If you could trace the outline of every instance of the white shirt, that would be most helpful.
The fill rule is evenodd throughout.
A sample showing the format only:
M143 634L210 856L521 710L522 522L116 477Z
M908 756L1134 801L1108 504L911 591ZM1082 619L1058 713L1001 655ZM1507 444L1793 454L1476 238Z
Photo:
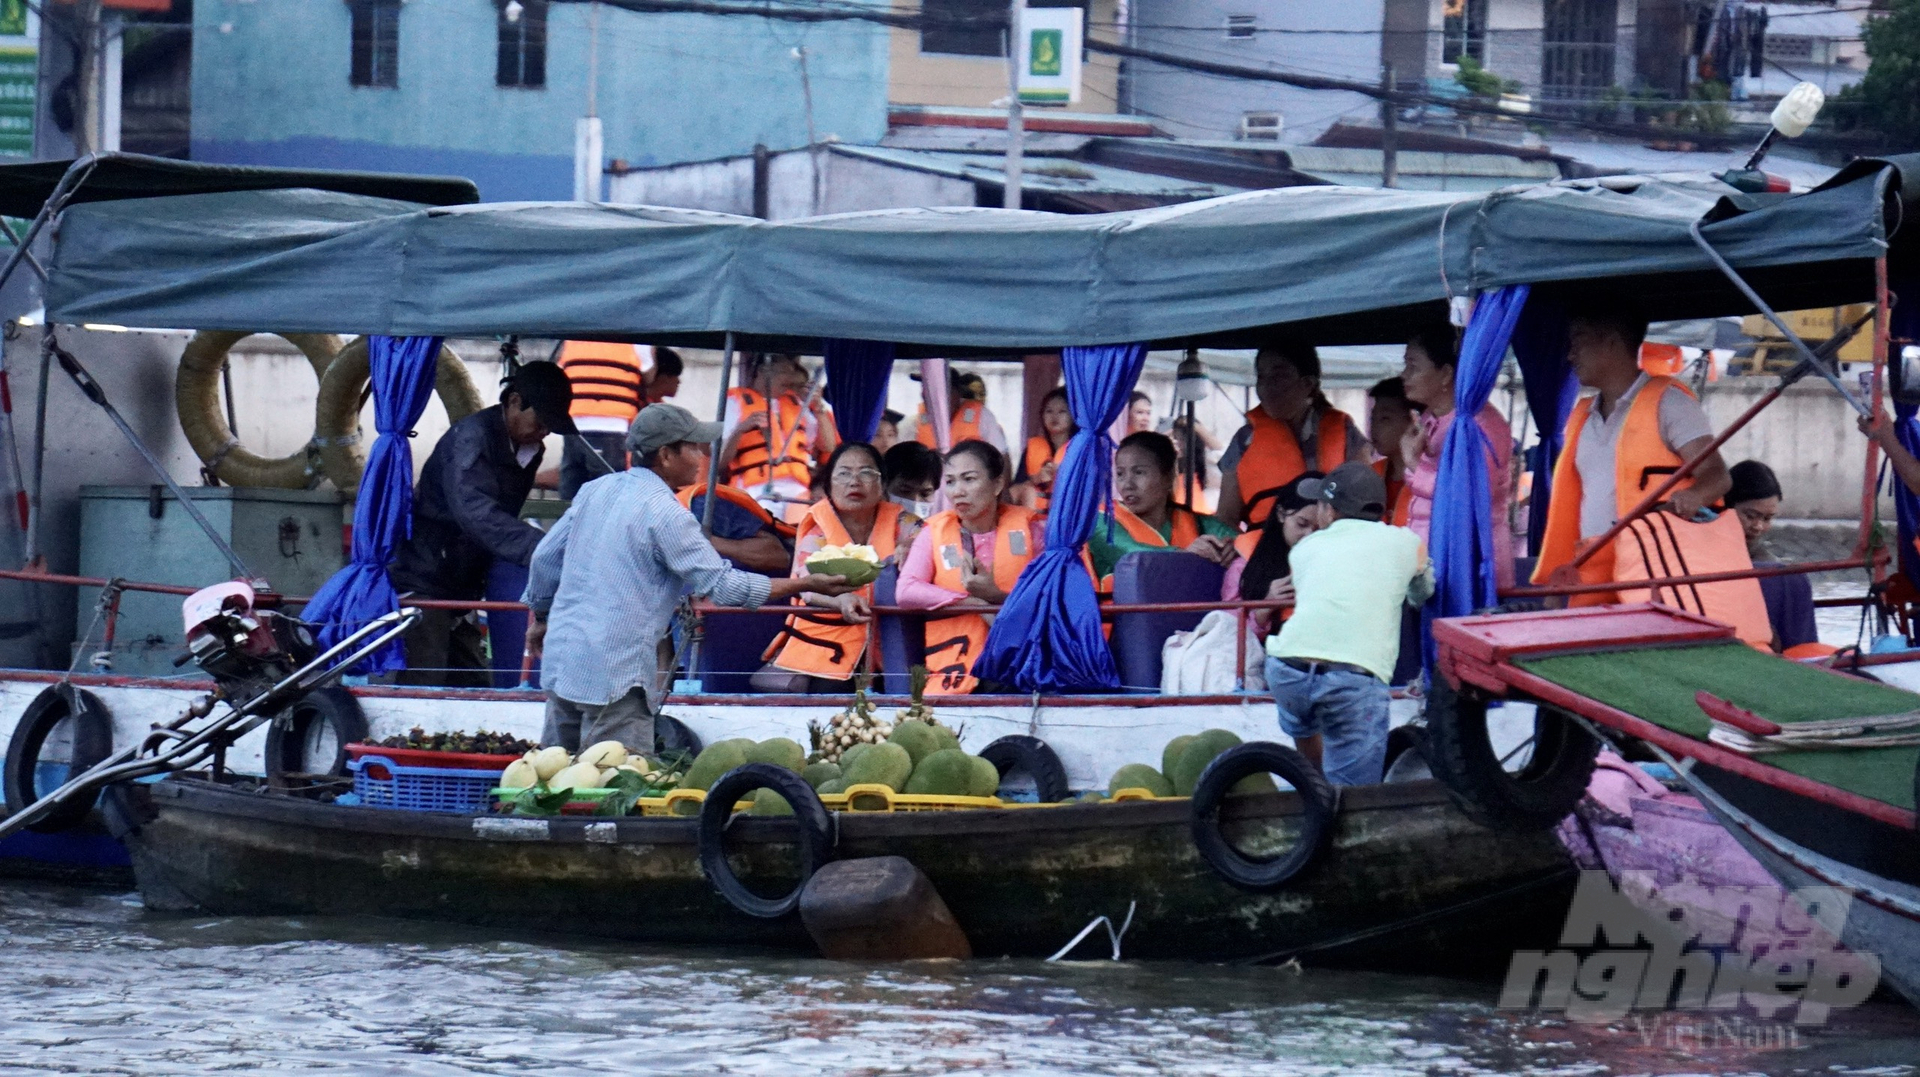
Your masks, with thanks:
M1616 443L1639 391L1645 386L1649 377L1643 372L1614 404L1609 415L1602 416L1597 398L1591 406L1577 445L1575 463L1581 482L1580 534L1583 539L1602 535L1619 516L1616 474ZM1666 447L1677 454L1680 448L1701 437L1710 437L1715 431L1698 400L1687 393L1672 387L1659 402L1659 434ZM1637 496L1641 496L1666 478L1655 474Z

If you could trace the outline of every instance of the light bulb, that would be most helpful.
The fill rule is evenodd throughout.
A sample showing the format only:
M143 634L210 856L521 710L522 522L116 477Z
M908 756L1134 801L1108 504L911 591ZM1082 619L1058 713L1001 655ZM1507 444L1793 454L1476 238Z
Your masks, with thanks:
M1811 126L1824 104L1825 95L1818 86L1810 82L1800 82L1784 96L1771 113L1770 120L1772 127L1782 135L1789 138L1797 138Z
M510 0L501 10L508 24L514 24L518 22L525 10L520 0Z

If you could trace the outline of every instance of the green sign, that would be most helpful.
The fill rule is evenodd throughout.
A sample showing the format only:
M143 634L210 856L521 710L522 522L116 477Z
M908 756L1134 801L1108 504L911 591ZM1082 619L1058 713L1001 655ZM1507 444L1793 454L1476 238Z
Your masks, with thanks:
M32 157L37 77L37 49L30 47L0 47L0 155Z
M26 0L0 0L0 36L24 36L27 31L27 7Z
M1060 76L1063 71L1063 32L1058 29L1033 29L1030 37L1029 74L1039 76Z

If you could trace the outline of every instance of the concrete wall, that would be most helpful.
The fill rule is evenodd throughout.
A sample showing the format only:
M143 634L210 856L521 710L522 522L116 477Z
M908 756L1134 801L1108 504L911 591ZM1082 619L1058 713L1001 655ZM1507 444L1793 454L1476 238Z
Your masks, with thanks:
M1380 78L1384 0L1344 0L1340 3L1260 2L1256 0L1134 0L1135 42L1141 47L1224 62L1372 82ZM1243 113L1275 110L1283 115L1282 142L1307 144L1340 118L1371 119L1370 100L1362 95L1227 79L1137 61L1129 65L1136 109L1173 135L1201 138L1235 138ZM1259 32L1250 39L1228 39L1225 21L1229 15L1254 14Z
M768 218L782 220L822 214L923 206L975 206L978 198L975 183L835 153L829 146L814 151L794 150L771 155L768 174ZM724 159L634 172L609 178L609 202L700 209L748 215L753 212L753 158L732 157Z
M492 0L408 0L401 15L398 88L350 87L349 11L340 0L207 0L195 8L193 154L199 160L457 174L473 178L488 200L571 198L575 119L586 114L589 4L553 4L550 9L546 87L535 90L495 86L496 7ZM815 134L855 142L875 142L886 129L887 29L862 22L799 24L735 17L632 13L599 4L598 111L604 122L606 156L645 166L748 152L755 143L790 147L808 142L809 122L795 47L806 48Z
M1006 58L923 53L919 30L896 28L890 34L889 102L900 104L988 107L1009 95ZM1081 99L1070 107L1076 112L1113 113L1117 111L1118 58L1109 55L1087 53L1083 58ZM1087 4L1092 33L1111 40L1117 18L1118 0L1092 0ZM920 12L920 0L892 0L896 10L910 15Z

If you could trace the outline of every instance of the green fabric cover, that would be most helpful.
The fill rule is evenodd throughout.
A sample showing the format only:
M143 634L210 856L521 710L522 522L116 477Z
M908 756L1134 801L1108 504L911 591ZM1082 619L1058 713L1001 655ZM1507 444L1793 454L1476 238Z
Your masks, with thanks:
M1759 652L1741 643L1594 653L1516 660L1516 665L1555 684L1687 736L1705 740L1712 724L1695 702L1695 693L1702 690L1783 725L1810 720L1892 714L1920 709L1920 695L1881 684L1839 675ZM1896 806L1912 810L1916 762L1920 762L1920 747L1779 752L1753 757L1760 762Z
M1119 559L1128 554L1138 552L1178 552L1174 547L1148 546L1135 541L1125 529L1112 521L1108 513L1100 513L1096 518L1093 532L1088 541L1087 547L1096 575L1103 577L1111 574ZM1199 516L1201 533L1230 541L1239 533L1211 516ZM1163 539L1171 540L1172 526L1171 522L1159 531Z

